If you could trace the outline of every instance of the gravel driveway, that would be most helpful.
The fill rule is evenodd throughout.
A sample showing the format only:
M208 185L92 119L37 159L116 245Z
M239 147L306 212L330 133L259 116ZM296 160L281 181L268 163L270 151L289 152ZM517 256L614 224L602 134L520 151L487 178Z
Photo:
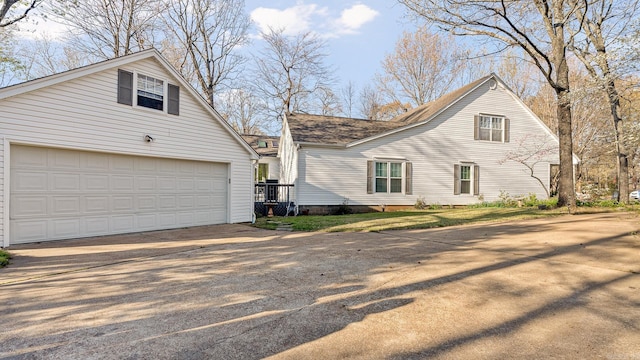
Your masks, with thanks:
M573 359L640 359L640 224L638 216L626 212L567 216L548 219L422 230L369 233L292 233L261 230L242 225L226 225L16 246L9 248L15 257L10 267L0 270L0 359L318 359L341 358L366 359L419 359L429 357L448 359L542 358Z

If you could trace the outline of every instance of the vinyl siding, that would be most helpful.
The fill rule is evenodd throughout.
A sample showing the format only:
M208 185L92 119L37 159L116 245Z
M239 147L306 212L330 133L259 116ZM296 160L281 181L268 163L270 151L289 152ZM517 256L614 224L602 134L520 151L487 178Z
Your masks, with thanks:
M468 161L480 167L480 194L485 201L497 201L502 190L513 196L535 193L540 198L546 198L546 192L536 180L529 176L528 169L521 164L514 162L499 163L506 153L517 148L519 139L529 134L538 134L557 144L555 137L507 90L500 87L492 91L486 84L469 94L427 124L421 125L343 149L304 146L299 153L299 173L298 204L303 205L337 205L347 199L350 205L412 205L421 196L427 203L460 205L480 202L478 195L453 195L453 165ZM401 158L413 163L413 195L396 194L366 193L367 160L376 158ZM510 143L501 143L474 140L474 116L480 113L503 115L510 119ZM540 177L548 189L549 175L549 161L557 163L557 155L536 165L536 175Z
M79 78L0 100L0 126L4 137L12 143L92 151L229 163L230 173L229 221L234 222L250 221L252 216L252 173L251 154L188 92L183 89L180 96L180 116L170 115L157 110L117 103L117 68L112 68ZM175 84L181 84L152 57L121 67L122 69L147 75ZM151 135L155 140L150 143L143 141L145 133ZM3 192L0 202L4 202Z

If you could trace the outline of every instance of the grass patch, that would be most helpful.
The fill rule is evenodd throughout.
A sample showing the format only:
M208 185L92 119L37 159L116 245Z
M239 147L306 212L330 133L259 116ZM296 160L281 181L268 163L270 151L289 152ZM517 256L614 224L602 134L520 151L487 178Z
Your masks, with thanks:
M11 256L7 251L3 250L0 249L0 268L7 266L9 264L9 260L11 257Z
M289 224L294 231L356 232L361 231L365 232L406 229L418 229L442 227L483 222L492 222L540 218L560 215L566 213L565 209L541 210L534 208L501 208L484 207L480 208L442 209L383 212L345 215L309 216L262 218L257 219L255 226L267 229L275 229L283 224Z

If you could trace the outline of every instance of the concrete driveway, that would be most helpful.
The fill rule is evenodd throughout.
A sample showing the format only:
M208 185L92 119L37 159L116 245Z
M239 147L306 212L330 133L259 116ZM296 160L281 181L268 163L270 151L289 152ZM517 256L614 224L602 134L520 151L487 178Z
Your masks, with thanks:
M448 359L547 358L570 359L640 359L640 222L637 216L627 213L566 216L550 219L425 230L372 233L290 233L259 230L243 225L216 226L10 247L14 263L0 272L0 359L317 359L340 358L369 359L418 359L430 357Z

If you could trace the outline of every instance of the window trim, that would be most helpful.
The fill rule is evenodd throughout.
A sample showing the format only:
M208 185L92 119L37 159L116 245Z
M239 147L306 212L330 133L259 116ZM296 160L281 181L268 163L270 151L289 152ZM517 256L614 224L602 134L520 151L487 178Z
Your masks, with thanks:
M467 196L478 196L480 192L480 182L479 184L480 176L480 172L479 167L476 163L468 162L461 162L454 165L454 195ZM470 176L469 180L462 180L462 167L469 167L470 171ZM469 193L462 193L462 181L469 181Z
M510 136L510 119L503 115L491 114L485 113L481 113L474 116L474 140L492 143L508 143ZM489 120L492 128L488 128L489 132L489 140L481 139L480 133L481 129L488 129L486 128L481 128L482 118L489 118ZM501 119L501 140L493 140L493 120L497 118Z
M165 114L175 115L179 115L180 103L180 85L171 83L167 77L158 77L136 70L131 71L123 69L118 69L117 88L117 102L121 104L128 105L140 109L146 109L143 111L161 112ZM146 76L162 82L162 109L144 106L138 104L138 85L139 76Z
M379 158L375 158L372 160L367 160L367 194L397 194L412 195L412 176L413 170L412 163L405 159ZM386 176L377 176L377 163L386 164ZM386 179L386 191L377 191L377 179ZM399 176L392 177L391 170L392 164L400 164ZM401 186L399 192L393 191L392 193L392 180L398 180L399 178Z

